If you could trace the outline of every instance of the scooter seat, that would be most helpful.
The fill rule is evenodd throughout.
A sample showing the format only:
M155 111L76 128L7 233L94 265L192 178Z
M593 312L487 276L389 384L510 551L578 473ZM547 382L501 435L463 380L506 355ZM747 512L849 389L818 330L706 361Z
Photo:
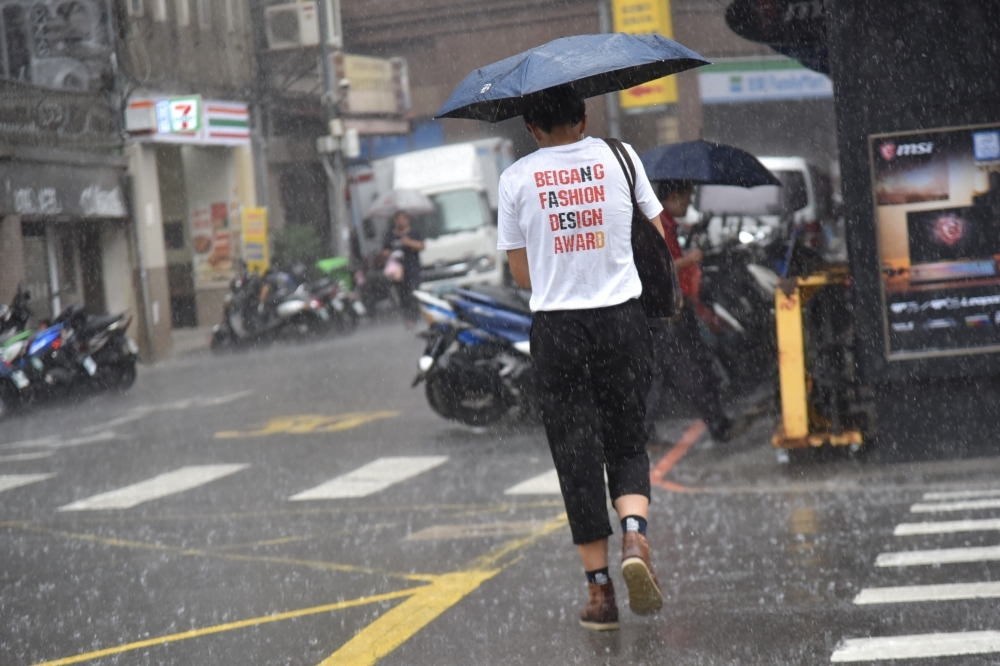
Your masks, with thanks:
M87 333L95 333L108 327L120 319L122 315L114 315L106 314L104 315L100 315L88 316L83 327L83 331Z
M512 289L485 285L478 285L456 290L468 298L482 302L490 303L516 313L528 316L532 316L528 300L522 296L521 292Z

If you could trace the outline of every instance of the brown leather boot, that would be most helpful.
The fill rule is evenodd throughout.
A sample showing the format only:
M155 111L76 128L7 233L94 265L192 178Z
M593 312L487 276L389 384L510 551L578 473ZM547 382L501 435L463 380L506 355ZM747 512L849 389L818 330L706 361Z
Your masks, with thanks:
M654 613L662 607L663 598L650 560L650 550L645 536L638 532L629 532L624 533L622 549L622 571L629 594L629 604L632 611L639 615L646 615Z
M619 630L619 617L612 580L609 579L606 584L588 584L589 594L589 602L580 612L580 625L588 629L598 631Z

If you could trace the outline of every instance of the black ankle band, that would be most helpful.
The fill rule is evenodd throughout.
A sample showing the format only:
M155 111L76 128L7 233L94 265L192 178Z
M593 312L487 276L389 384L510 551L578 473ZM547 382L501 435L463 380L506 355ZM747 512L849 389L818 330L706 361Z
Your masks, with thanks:
M586 574L587 580L589 584L594 584L601 585L605 584L610 580L609 575L609 567L605 567L600 569L592 571L587 571Z
M647 525L647 520L639 516L632 515L624 517L621 521L622 532L637 532L643 535L646 535Z

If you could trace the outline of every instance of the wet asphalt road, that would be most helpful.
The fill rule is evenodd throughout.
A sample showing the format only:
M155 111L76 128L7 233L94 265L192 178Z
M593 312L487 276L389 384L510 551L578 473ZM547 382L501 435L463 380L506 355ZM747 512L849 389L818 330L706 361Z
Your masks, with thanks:
M575 623L586 588L550 477L551 463L541 430L528 424L478 432L442 421L427 408L421 391L408 388L423 343L394 324L365 327L351 337L219 357L200 352L142 369L132 392L23 413L0 425L0 664L583 664L818 664L858 659L865 664L910 654L921 664L986 664L1000 660L1000 634L921 635L1000 631L994 582L1000 578L1000 491L1000 467L992 425L974 439L954 431L920 443L919 455L894 441L864 456L828 455L779 468L768 442L775 420L765 414L734 443L713 444L681 407L659 424L669 443L650 451L656 477L649 537L667 602L661 614L643 618L629 613L620 576L611 568L621 596L622 631L593 635ZM898 637L896 644L857 639ZM507 492L534 479L522 495Z

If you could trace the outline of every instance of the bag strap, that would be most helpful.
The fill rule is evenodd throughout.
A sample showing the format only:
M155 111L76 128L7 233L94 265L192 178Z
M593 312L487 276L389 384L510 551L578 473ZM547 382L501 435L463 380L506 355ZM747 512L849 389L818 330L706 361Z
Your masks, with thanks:
M633 201L635 200L635 183L636 175L634 165L627 151L620 140L613 138L603 138L604 141L609 147L615 156L625 176L630 189Z

